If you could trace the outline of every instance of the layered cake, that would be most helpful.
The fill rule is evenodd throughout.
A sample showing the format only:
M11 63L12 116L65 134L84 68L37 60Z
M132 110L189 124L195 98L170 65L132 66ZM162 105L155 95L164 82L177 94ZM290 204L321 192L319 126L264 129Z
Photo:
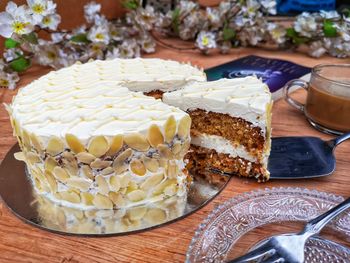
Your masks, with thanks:
M234 79L222 79L210 82L198 82L190 84L180 90L164 94L163 101L168 104L179 108L187 112L192 119L191 136L191 150L188 155L190 169L194 169L198 173L202 173L207 169L216 169L220 171L246 177L254 177L261 181L269 180L269 173L267 169L268 158L270 151L271 110L272 106L271 95L267 86L254 76Z
M97 61L82 65L78 64L49 74L33 82L19 91L11 105L7 106L14 131L22 151L16 155L17 159L24 160L36 190L56 202L74 207L109 209L127 208L161 200L175 196L186 196L188 179L183 159L189 147L190 141L189 133L191 121L188 114L177 108L167 105L152 97L142 94L150 91L155 86L159 91L172 90L177 85L186 83L196 77L189 76L189 65L159 60L148 60L136 59L132 60ZM139 84L141 92L133 92ZM190 68L200 76L198 69Z
M190 65L167 60L153 59L117 59L109 61L96 61L85 64L76 64L70 67L51 72L19 90L12 103L6 106L9 113L12 126L22 151L16 154L16 158L24 161L36 192L60 205L81 209L128 209L176 198L183 200L187 195L188 186L191 180L186 167L199 174L209 168L266 181L269 176L267 169L267 161L270 149L271 96L266 85L254 77L230 80L224 79L213 82L206 82L206 76L201 70Z

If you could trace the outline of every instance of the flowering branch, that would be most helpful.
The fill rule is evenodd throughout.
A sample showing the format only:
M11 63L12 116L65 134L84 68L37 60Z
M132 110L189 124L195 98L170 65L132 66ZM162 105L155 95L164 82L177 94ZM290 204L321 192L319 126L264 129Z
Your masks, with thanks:
M150 53L155 51L156 43L178 50L199 50L205 54L209 53L213 49L218 49L223 53L227 53L232 47L245 46L260 46L265 45L283 48L296 48L301 45L308 45L310 55L318 57L326 53L338 57L350 57L350 10L345 10L341 15L337 11L314 13L304 13L298 16L290 27L283 26L276 21L271 21L269 15L276 15L276 0L223 0L218 7L204 9L198 3L184 0L174 9L166 13L156 12L151 6L141 7L138 0L129 0L124 2L124 7L129 10L123 18L108 20L100 12L102 5L92 2L84 6L85 24L71 31L57 28L62 19L56 12L56 4L50 0L27 0L27 5L18 6L12 2L8 3L5 11L0 13L0 35L6 38L3 56L0 60L0 87L14 88L19 79L18 73L26 71L33 63L59 68L71 65L77 61L85 62L91 59L133 58L139 56L143 53ZM167 43L158 37L158 35L170 36L194 42L193 47L178 47ZM45 31L50 37L50 41L38 37L39 31Z

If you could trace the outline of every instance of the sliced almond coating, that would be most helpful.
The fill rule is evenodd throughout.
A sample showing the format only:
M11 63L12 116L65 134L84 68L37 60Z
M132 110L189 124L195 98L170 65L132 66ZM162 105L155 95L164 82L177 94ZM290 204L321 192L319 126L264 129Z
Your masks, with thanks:
M96 169L103 169L111 165L112 163L112 161L104 161L98 158L95 161L90 164L90 167Z
M54 156L64 151L64 144L58 137L54 136L53 136L49 139L48 144L46 150L51 156Z
M69 202L74 203L80 203L81 199L79 195L79 194L75 193L77 192L71 191L66 191L58 193L61 198L62 199Z
M118 155L115 159L113 163L113 169L115 170L116 174L119 174L123 172L128 169L128 164L127 166L126 162L130 156L131 156L133 152L131 148L127 149L123 152Z
M44 167L45 165L45 170L50 171L48 172L52 172L54 168L58 165L54 158L50 157L47 157L47 159L45 161Z
M146 191L159 184L164 178L164 177L163 173L158 173L160 174L155 174L146 179L140 186L141 189Z
M103 175L108 175L114 173L114 169L113 168L109 166L110 167L106 167L106 168L102 170L100 174Z
M167 167L167 162L168 160L164 158L162 158L158 160L159 162L160 167L165 168Z
M32 133L30 136L31 142L31 143L36 151L39 153L42 153L43 151L43 147L38 137L34 136L36 135Z
M28 132L26 130L22 130L22 140L25 147L26 147L29 151L31 147L30 138Z
M125 200L120 193L110 192L109 195L110 200L112 200L113 204L115 204L117 208L121 208L121 207L125 206Z
M138 151L146 151L148 150L150 146L146 138L142 134L138 133L133 133L125 136L124 139L125 143L130 147Z
M160 144L162 144L164 143L164 139L163 135L160 130L158 126L154 124L152 124L149 129L148 131L147 138L149 142L152 147L156 147Z
M120 183L120 179L116 176L111 176L109 180L110 184L111 190L115 192L118 192L121 186Z
M100 193L104 195L108 195L109 191L109 187L107 182L105 178L101 175L96 177L96 181L98 186L98 189L99 193Z
M137 175L142 176L146 174L146 169L144 164L139 159L135 159L130 162L130 168L133 173Z
M41 161L38 155L32 152L27 152L26 155L26 160L30 163L32 164L41 162Z
M92 182L89 180L83 178L75 177L76 178L71 178L66 181L66 185L70 187L76 188L83 192L89 191L88 190Z
M159 145L158 145L157 149L159 153L161 158L169 159L173 159L174 157L174 156L171 150L167 145L163 144Z
M62 182L63 183L67 182L67 181L69 178L69 176L65 169L61 168L63 167L56 166L53 170L53 174L56 178L57 180Z
M177 180L175 179L169 179L165 181L164 181L155 187L152 194L155 196L162 194L165 188L173 184L177 185Z
M173 139L176 133L176 121L174 117L175 116L170 116L167 120L164 127L165 135L165 141L168 143L170 143Z
M41 193L44 191L42 185L41 181L37 178L34 179L34 184L40 194Z
M175 160L169 160L168 163L166 171L167 173L167 177L171 179L172 179L176 178L179 172L179 170L178 165L177 165Z
M112 139L110 147L106 154L106 155L111 156L115 155L122 147L123 145L123 136L121 135L117 135Z
M14 154L14 158L19 161L25 161L25 154L22 152L17 152L15 153Z
M81 168L82 173L84 176L85 177L92 180L94 179L94 176L91 168L89 168L91 167L87 165L83 165Z
M129 193L133 191L138 189L138 184L137 186L136 182L132 181L129 181L129 183L127 187L126 193Z
M113 204L111 200L107 197L103 195L99 194L96 194L93 200L93 203L97 208L102 209L111 209L113 208Z
M127 212L127 216L130 220L134 221L135 220L139 220L143 218L147 211L147 208L143 206L139 207L130 208Z
M88 146L88 152L97 157L100 157L104 155L109 149L109 145L107 139L103 136L99 136L92 138Z
M57 182L52 173L48 171L46 171L45 174L46 179L50 188L52 193L58 192L57 191Z
M75 159L74 157L73 159L69 160L63 159L64 167L68 172L71 176L78 176L79 170L78 164L76 160Z
M180 142L176 142L173 146L172 149L172 153L175 155L179 154L181 152L182 148L182 144Z
M186 138L188 137L190 133L191 123L191 118L187 115L180 120L178 128L178 134L180 138Z
M66 225L66 217L64 212L62 211L64 210L59 210L57 214L57 220L59 224L61 227L65 227Z
M138 189L139 190L135 190L127 194L127 198L131 201L133 202L137 202L142 200L145 199L146 195L147 194L143 191Z
M143 162L145 166L147 169L148 170L152 172L157 172L159 168L159 164L158 160L154 159L155 158L144 157L143 160Z
M96 158L95 156L89 153L85 152L81 152L77 154L76 157L80 163L81 162L87 164L89 164L95 160Z
M81 195L81 199L84 204L87 205L93 205L93 201L94 197L91 193L85 192L83 192L79 195Z
M180 158L184 158L182 157L185 156L190 148L190 140L187 140L183 143L182 148L180 154L179 152Z
M120 180L120 184L121 188L126 188L128 185L131 179L129 175L125 174L125 175L118 176L118 177Z
M146 213L143 218L145 220L149 223L152 224L158 224L164 222L166 219L166 212L163 210L159 208L150 208Z
M167 196L172 196L176 194L178 189L177 184L172 184L164 188L164 194Z
M65 138L68 145L73 152L77 154L78 153L85 151L85 147L84 146L75 135L70 134L66 134Z

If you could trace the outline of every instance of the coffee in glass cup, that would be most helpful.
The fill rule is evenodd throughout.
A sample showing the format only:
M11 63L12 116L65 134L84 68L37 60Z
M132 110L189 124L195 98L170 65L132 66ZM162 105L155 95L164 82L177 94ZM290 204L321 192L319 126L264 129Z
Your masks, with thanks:
M304 113L308 120L314 127L323 132L339 135L350 131L350 64L322 64L314 67L311 73L311 78L309 82L300 79L292 80L285 85L284 90L284 94L285 98L289 104L304 112ZM307 97L305 105L293 99L289 95L289 88L299 86L307 90Z

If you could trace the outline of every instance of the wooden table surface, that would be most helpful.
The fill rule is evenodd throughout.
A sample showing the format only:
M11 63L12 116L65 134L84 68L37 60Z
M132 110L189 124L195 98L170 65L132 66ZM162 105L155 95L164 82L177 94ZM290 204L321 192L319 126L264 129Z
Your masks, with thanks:
M344 196L350 196L350 140L340 145L336 150L337 168L333 175L319 179L286 181L278 180L260 184L251 179L233 178L220 195L202 209L184 219L150 231L125 236L104 238L85 238L55 234L38 229L23 222L10 212L4 203L0 201L0 262L153 262L183 262L188 246L197 227L207 216L214 207L239 194L245 192L268 187L300 187L318 190ZM256 49L233 49L229 55L223 55L215 53L207 56L202 55L194 51L188 52L181 52L159 47L157 53L147 56L172 59L182 61L189 61L196 65L206 68L226 62L239 57L251 54L289 60L310 67L317 64L326 62L337 63L349 63L349 60L326 57L316 59L297 53ZM299 112L288 105L282 99L273 104L272 136L303 136L318 136L324 139L332 138L313 129ZM0 106L0 160L2 160L15 141L12 135L9 119L4 107ZM50 70L46 68L35 67L21 77L20 87L27 84ZM0 101L9 103L16 91L0 89ZM298 90L294 96L301 100L305 97L304 90ZM255 241L259 240L259 235L257 235ZM350 243L345 241L346 245L350 246Z

